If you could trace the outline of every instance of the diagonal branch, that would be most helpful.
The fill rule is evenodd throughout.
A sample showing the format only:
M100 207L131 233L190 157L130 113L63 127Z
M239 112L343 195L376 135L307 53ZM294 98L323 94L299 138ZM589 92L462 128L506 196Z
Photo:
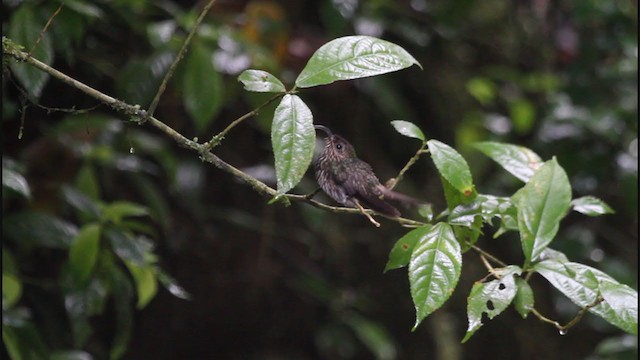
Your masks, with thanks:
M212 6L215 2L215 0L210 0L205 6L200 14L178 53L176 57L170 66L162 81L154 98L147 112L149 116L153 116L161 97L165 90L169 81L176 69L178 64L184 56L200 24Z
M108 105L117 112L130 116L132 121L140 125L148 123L168 136L181 146L197 152L202 159L243 181L263 196L274 197L278 191L229 164L216 155L210 152L210 147L208 143L202 144L189 139L149 114L138 105L131 105L101 92L59 71L23 52L20 47L7 38L3 37L3 53L12 57L20 62L25 62L49 74L53 77ZM363 215L362 211L356 208L338 207L327 205L312 199L305 195L291 194L283 194L290 201L307 203L313 206L330 212ZM425 223L410 219L398 217L392 218L365 208L364 214L375 214L396 222L403 226L414 227L425 225ZM235 119L234 123L239 121Z

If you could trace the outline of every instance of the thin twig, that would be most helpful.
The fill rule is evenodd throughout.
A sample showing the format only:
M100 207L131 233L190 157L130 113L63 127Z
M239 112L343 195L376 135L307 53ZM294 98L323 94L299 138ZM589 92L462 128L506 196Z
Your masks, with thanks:
M408 161L395 178L389 180L386 185L389 190L392 190L401 180L405 172L409 170L410 167L414 165L421 155L429 151L424 149L427 144L426 141L423 141L422 145L412 157Z
M262 104L256 108L233 121L224 129L221 132L214 136L213 135L212 139L208 142L203 145L208 149L211 149L219 144L220 142L230 130L245 120L249 118L258 114L261 109L267 106L279 98L285 95L285 93L278 93Z
M54 18L61 10L65 3L61 3L57 9L48 20L47 22L40 33L36 41L28 52L29 56L31 56L31 55L35 49L42 39L52 22Z
M484 254L480 253L479 256L481 260L487 269L490 274L494 276L497 280L501 279L501 275L496 272L495 270L488 261L486 256Z
M164 77L152 102L147 111L148 116L153 116L160 100L160 98L166 89L168 83L179 63L184 56L200 24L216 0L210 0L205 6L196 21L195 24L191 30L173 62L172 63ZM207 74L203 74L204 77Z
M377 227L380 227L380 223L377 222L362 206L357 199L353 199L353 201L356 207L362 214L366 216L373 225Z
M492 261L497 264L503 267L507 267L507 264L484 250L473 244L469 244L469 246L481 255Z
M562 325L558 322L550 319L546 317L539 312L535 308L530 311L540 320L552 324L557 328L560 333L564 335L570 328L576 325L589 310L604 301L604 299L602 296L598 295L594 301L583 308L577 313L575 317L566 324Z
M8 78L16 88L21 94L23 98L28 100L32 104L37 107L44 110L48 113L55 112L60 112L78 114L82 114L90 112L103 105L101 102L89 108L79 109L74 108L76 107L68 108L59 108L49 107L42 105L35 100L31 95L18 84L13 77L9 74Z

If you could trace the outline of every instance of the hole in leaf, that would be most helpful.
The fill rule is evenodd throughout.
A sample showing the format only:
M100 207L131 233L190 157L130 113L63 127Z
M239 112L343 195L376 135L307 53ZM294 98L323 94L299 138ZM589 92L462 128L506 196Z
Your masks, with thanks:
M486 303L487 309L491 311L495 309L493 304L491 300L488 300Z
M489 315L487 312L483 312L481 318L481 323L484 324L485 324L490 320Z
M500 283L498 287L499 290L503 290L507 287L502 283Z

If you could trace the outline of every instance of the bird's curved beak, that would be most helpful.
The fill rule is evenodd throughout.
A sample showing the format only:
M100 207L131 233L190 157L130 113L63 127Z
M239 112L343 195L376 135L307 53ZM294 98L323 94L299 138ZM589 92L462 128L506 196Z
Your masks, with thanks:
M321 125L314 125L314 128L318 130L320 130L326 133L329 137L333 136L333 134L331 130L325 126Z

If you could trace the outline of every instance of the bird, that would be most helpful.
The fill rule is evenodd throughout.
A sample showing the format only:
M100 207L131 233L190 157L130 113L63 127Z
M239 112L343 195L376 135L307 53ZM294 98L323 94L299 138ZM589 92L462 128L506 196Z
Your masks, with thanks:
M358 158L354 147L343 137L334 133L324 125L314 125L314 128L327 134L324 140L324 148L314 163L315 176L319 185L326 194L338 203L348 207L359 207L363 205L377 212L390 217L399 217L402 213L396 208L385 200L392 200L403 203L418 205L422 202L409 196L390 190L382 184L368 163Z

